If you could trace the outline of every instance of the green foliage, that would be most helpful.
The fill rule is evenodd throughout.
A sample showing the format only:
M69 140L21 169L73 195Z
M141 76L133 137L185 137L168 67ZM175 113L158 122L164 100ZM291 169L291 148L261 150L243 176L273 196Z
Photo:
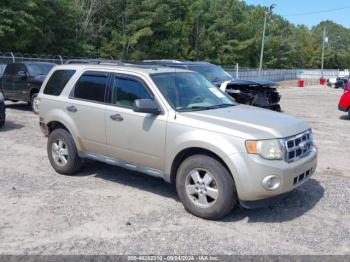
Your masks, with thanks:
M266 8L259 6L250 6L239 0L72 0L1 0L0 5L0 51L58 54L77 57L110 57L127 60L156 59L179 59L206 60L221 64L233 64L238 63L242 66L257 67L259 62L263 23ZM325 21L311 29L302 25L294 26L279 15L268 15L264 59L264 67L273 68L311 68L320 67L323 28L327 28L329 40L325 49L325 68L348 68L350 63L350 30L330 21Z

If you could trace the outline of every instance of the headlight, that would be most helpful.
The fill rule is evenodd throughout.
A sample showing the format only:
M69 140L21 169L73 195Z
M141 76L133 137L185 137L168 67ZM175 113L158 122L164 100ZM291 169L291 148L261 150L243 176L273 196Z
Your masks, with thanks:
M266 159L273 160L279 160L283 159L283 150L281 141L277 139L273 139L269 140L247 140L246 143L246 148L248 153L253 154L257 154Z

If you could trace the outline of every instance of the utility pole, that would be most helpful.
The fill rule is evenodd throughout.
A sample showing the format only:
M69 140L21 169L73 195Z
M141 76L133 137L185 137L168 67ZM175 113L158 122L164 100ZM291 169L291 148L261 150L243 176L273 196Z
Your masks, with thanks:
M271 14L272 13L272 9L275 8L276 4L272 4L269 8L268 11L265 11L264 19L263 30L262 36L261 51L260 57L259 70L259 75L260 77L263 63L264 48L265 40L266 25L267 21L267 16Z
M323 32L322 47L321 63L321 76L323 79L324 73L324 52L325 48L326 36L326 29L324 26Z

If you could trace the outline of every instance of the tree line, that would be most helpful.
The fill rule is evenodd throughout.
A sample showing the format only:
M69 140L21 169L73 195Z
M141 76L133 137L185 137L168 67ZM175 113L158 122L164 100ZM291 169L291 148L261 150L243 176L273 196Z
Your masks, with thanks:
M267 9L261 6L251 6L240 0L80 0L0 0L0 50L44 54L61 54L72 57L111 57L124 60L165 59L205 60L224 65L232 65L238 63L244 67L257 67L259 63L260 50L264 15ZM279 15L273 14L268 17L264 58L264 68L319 68L321 61L322 37L323 28L326 27L329 40L325 49L325 68L348 68L350 63L350 30L331 21L324 21L310 29L303 25L294 25Z

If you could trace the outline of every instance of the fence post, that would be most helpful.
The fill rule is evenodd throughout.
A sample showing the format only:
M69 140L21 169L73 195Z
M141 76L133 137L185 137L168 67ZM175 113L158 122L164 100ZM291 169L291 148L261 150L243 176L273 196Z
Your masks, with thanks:
M63 59L61 55L58 55L59 58L61 62L62 65L63 63Z
M239 65L237 62L236 67L236 79L239 79Z
M15 63L15 57L11 51L10 53L12 57L13 63Z

